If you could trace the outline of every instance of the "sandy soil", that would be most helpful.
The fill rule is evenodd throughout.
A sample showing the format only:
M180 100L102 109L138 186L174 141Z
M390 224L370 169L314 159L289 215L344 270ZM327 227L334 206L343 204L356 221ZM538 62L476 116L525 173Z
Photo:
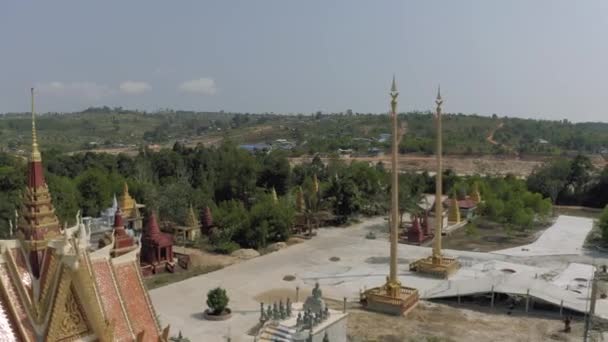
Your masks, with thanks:
M199 249L189 248L177 246L174 246L174 252L184 254L189 254L191 263L193 267L202 266L220 266L224 267L243 260L229 255L215 254L203 251Z
M534 169L534 168L543 164L547 158L539 157L528 159L524 159L511 156L445 156L443 160L444 164L444 169L451 169L456 173L462 175L484 174L493 175L504 175L509 173L522 177L527 177ZM422 171L433 172L436 168L436 160L434 156L429 156L409 154L409 155L399 155L399 166L402 171L408 171L415 172ZM382 162L388 166L390 162L390 156L386 155L377 157L353 157L343 158L347 161L360 161L374 163ZM600 156L589 156L595 167L602 168L606 165L606 161ZM295 165L311 161L311 157L300 157L296 158L290 158L291 165ZM323 162L327 162L329 158L322 158Z
M358 308L349 308L348 333L349 340L354 342L373 341L401 342L418 341L449 341L454 342L485 341L503 342L532 341L581 341L583 322L577 321L572 324L572 332L568 334L562 332L564 325L561 320L522 316L509 316L502 313L493 313L453 307L446 305L427 302L422 302L405 317L386 316L381 314L365 311Z
M514 230L507 233L503 225L489 223L489 224L478 223L475 233L467 235L467 226L463 227L453 232L449 235L444 237L442 241L443 248L449 249L470 251L483 252L489 252L497 250L510 248L529 244L535 241L546 227L546 226L529 229L525 231Z

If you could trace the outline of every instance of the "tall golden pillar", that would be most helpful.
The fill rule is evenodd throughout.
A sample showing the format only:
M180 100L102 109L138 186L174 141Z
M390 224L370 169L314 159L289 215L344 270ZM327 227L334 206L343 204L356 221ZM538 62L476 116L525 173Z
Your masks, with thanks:
M441 264L441 256L443 224L442 185L442 174L443 170L442 159L442 134L441 105L444 103L441 97L440 88L438 88L438 93L436 101L436 114L435 118L437 135L436 140L436 159L437 163L436 174L435 209L435 228L432 254L433 260L433 264Z
M361 301L364 306L371 310L389 314L402 315L415 307L419 299L419 295L417 289L402 286L398 278L397 269L397 250L399 218L398 207L398 158L397 160L399 135L397 112L397 100L398 94L395 79L393 76L390 94L391 98L392 143L391 160L391 178L392 182L391 193L390 232L390 268L386 283L384 286L373 288L361 294Z
M443 192L442 185L442 175L443 171L442 158L442 107L443 101L439 88L436 100L436 112L435 117L437 134L436 137L436 181L435 204L435 225L434 238L432 250L432 256L418 260L410 264L410 270L421 273L439 277L446 278L460 268L460 264L456 259L443 256L441 252L442 248L443 219L444 215L442 201L442 196Z

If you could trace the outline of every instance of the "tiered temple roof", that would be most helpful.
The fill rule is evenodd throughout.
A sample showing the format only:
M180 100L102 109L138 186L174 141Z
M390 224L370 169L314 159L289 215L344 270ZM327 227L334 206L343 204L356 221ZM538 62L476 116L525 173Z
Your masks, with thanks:
M33 151L28 164L28 182L16 239L10 240L0 240L0 341L108 341L168 341L168 328L161 330L141 277L137 259L137 249L116 258L111 258L109 250L104 248L93 253L88 252L89 243L85 226L77 214L77 225L60 231L60 224L54 212L49 191L44 178L42 159L38 150L33 123Z

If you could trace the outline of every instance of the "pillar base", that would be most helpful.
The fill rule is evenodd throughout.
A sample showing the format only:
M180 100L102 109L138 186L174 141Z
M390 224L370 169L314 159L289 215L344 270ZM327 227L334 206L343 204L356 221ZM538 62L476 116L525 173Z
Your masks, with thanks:
M461 266L457 259L441 256L439 260L436 260L431 256L418 260L410 264L410 271L445 279L457 271Z
M362 293L360 297L361 304L368 310L391 315L405 315L417 305L419 300L419 294L417 289L403 286L397 283L393 284L387 283L386 285L370 289Z

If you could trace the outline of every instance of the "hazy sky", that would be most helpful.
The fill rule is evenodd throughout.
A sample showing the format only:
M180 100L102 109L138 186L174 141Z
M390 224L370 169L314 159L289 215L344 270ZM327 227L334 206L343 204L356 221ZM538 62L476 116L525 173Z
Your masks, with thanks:
M30 85L38 87L38 111L74 111L98 104L150 110L161 108L289 113L325 111L385 112L388 108L388 91L392 74L396 73L400 94L400 111L432 109L437 84L441 83L446 111L583 121L595 120L608 121L606 110L608 63L608 0L561 1L556 0L460 1L305 0L179 1L154 0L54 1L7 0L0 3L0 112L28 110Z

